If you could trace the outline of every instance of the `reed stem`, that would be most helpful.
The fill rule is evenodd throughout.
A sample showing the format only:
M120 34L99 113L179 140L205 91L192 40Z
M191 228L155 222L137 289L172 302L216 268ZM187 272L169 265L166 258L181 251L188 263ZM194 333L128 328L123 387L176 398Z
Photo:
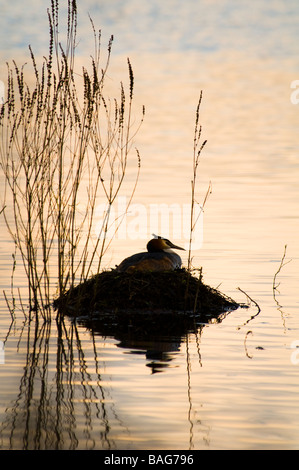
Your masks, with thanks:
M107 56L103 63L100 52L101 33L96 31L91 19L95 50L88 69L83 67L82 74L77 74L75 57L77 28L77 6L75 0L68 1L67 31L63 49L59 31L59 0L51 0L51 6L48 11L49 25L49 52L39 68L33 49L29 47L34 80L33 86L27 83L24 74L24 67L20 67L13 61L13 68L8 64L8 79L6 100L0 108L0 166L5 178L5 195L1 211L20 256L28 284L30 310L48 320L51 297L55 284L60 296L76 283L101 270L103 256L111 242L107 237L111 208L121 190L125 177L132 141L140 126L135 129L131 122L133 100L134 78L132 66L128 59L128 91L121 82L120 97L111 99L105 94L105 81L109 66L113 37L109 40ZM100 230L95 234L97 203L107 202L107 215ZM140 158L138 152L137 179L139 174ZM131 200L137 187L133 184Z
M202 128L200 124L200 109L203 95L201 90L199 99L196 110L195 121L194 135L193 146L193 171L191 183L191 203L190 224L188 258L187 268L190 272L192 268L192 247L193 235L200 215L203 210L208 198L209 194L211 194L212 189L211 182L209 184L203 203L200 207L199 213L196 217L195 208L198 203L196 200L196 185L198 165L199 165L201 153L207 142L205 139L201 144L201 138Z

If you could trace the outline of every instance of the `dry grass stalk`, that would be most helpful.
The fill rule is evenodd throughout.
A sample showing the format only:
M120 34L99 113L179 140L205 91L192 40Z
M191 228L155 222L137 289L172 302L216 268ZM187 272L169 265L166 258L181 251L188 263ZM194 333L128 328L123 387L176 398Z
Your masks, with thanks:
M39 69L31 46L30 53L34 76L34 84L32 88L27 84L24 74L24 67L19 67L14 61L12 67L8 65L7 98L0 110L0 166L5 177L6 184L2 211L9 231L21 257L28 282L30 311L40 312L44 319L48 319L53 280L58 283L58 294L61 295L78 281L86 280L90 274L99 272L103 256L111 240L107 240L111 208L122 186L125 177L132 140L138 129L133 130L131 121L132 111L134 79L132 67L128 59L129 85L128 93L121 83L120 97L110 100L104 93L105 80L109 66L113 37L111 37L105 62L100 61L100 45L101 33L97 33L91 20L95 43L95 52L91 59L90 70L84 68L80 78L75 72L75 58L77 15L76 1L68 1L67 38L63 49L58 32L58 20L59 4L57 0L51 0L51 8L48 12L50 37L48 54ZM93 236L96 226L95 213L96 205L106 200L107 209L102 228L97 237ZM139 173L140 157L137 151L137 179ZM80 99L81 88L84 95ZM136 184L131 191L133 196Z
M210 181L203 203L200 207L200 211L196 217L195 210L195 205L199 204L196 200L196 184L198 165L199 165L201 153L203 149L207 142L205 139L201 144L201 138L202 128L199 122L200 118L200 108L202 101L202 91L201 91L198 103L196 110L195 123L193 146L193 176L191 182L191 208L189 245L188 256L188 262L187 267L190 272L192 268L192 246L193 234L200 215L203 210L208 198L212 191L212 186Z

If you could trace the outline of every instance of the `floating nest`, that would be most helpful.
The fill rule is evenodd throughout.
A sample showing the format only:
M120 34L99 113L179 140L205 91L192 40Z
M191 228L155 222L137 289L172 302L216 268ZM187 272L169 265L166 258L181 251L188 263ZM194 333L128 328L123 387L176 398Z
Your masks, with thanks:
M178 313L190 316L215 317L226 311L238 308L239 304L219 291L204 284L201 277L194 276L188 271L181 269L176 271L164 272L144 272L138 271L131 273L120 273L115 270L105 271L71 289L61 297L55 300L54 307L63 314L82 317L86 315L95 318L104 315L120 316L136 314L171 314Z
M75 318L78 323L98 334L105 336L111 336L119 340L121 345L134 349L139 348L147 350L149 354L153 353L152 348L159 350L167 337L175 338L178 345L187 333L197 331L202 328L204 324L212 322L221 322L227 314L241 306L217 290L203 283L201 276L196 277L185 269L167 272L145 272L121 273L114 270L103 272L69 290L66 294L55 300L54 306L61 314Z

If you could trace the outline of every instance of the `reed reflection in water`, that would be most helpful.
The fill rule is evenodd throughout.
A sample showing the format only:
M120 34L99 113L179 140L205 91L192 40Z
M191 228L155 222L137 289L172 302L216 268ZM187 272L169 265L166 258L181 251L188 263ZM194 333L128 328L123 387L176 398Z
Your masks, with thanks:
M25 349L26 359L17 396L6 410L6 418L3 422L1 430L3 448L20 449L76 449L80 444L80 434L84 435L87 448L101 447L109 449L113 445L110 438L111 420L118 420L117 414L113 408L113 404L109 395L109 390L102 380L102 366L97 352L93 334L91 344L94 354L92 366L91 358L86 355L92 351L83 351L80 334L75 323L58 320L57 322L45 323L40 327L34 322L25 327L20 336L20 347ZM78 418L83 421L78 423Z
M113 382L117 379L107 373L107 361L120 361L119 348L123 348L127 358L127 353L141 356L145 367L149 368L151 374L169 370L173 367L178 367L175 358L184 342L186 345L187 392L189 407L186 417L190 434L189 441L191 448L193 437L193 423L191 418L192 400L190 385L191 375L191 363L188 351L189 335L195 338L199 364L201 363L200 342L203 324L197 324L196 319L180 320L177 326L175 334L167 335L166 329L160 328L160 334L153 336L153 332L144 330L143 335L140 329L128 326L127 331L118 331L117 335L112 334L113 322L93 321L87 318L76 321L59 317L56 321L39 324L33 321L17 330L15 325L10 333L12 336L14 327L19 354L25 355L24 365L15 396L6 408L0 431L2 449L103 449L124 448L131 444L130 433L130 419L124 419L119 409L121 404L114 399ZM118 350L117 354L113 359L106 353L111 341ZM11 338L9 334L6 341L9 356ZM166 419L161 409L161 420ZM214 321L220 322L226 314Z

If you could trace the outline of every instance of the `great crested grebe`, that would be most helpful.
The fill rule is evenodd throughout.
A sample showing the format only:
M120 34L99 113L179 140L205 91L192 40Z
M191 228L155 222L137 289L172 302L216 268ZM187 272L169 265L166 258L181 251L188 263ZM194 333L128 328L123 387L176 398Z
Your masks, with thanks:
M116 269L119 272L146 271L169 271L181 268L182 262L181 257L171 250L171 248L181 250L185 249L175 245L170 240L159 237L150 240L147 244L147 252L137 253L123 260Z

